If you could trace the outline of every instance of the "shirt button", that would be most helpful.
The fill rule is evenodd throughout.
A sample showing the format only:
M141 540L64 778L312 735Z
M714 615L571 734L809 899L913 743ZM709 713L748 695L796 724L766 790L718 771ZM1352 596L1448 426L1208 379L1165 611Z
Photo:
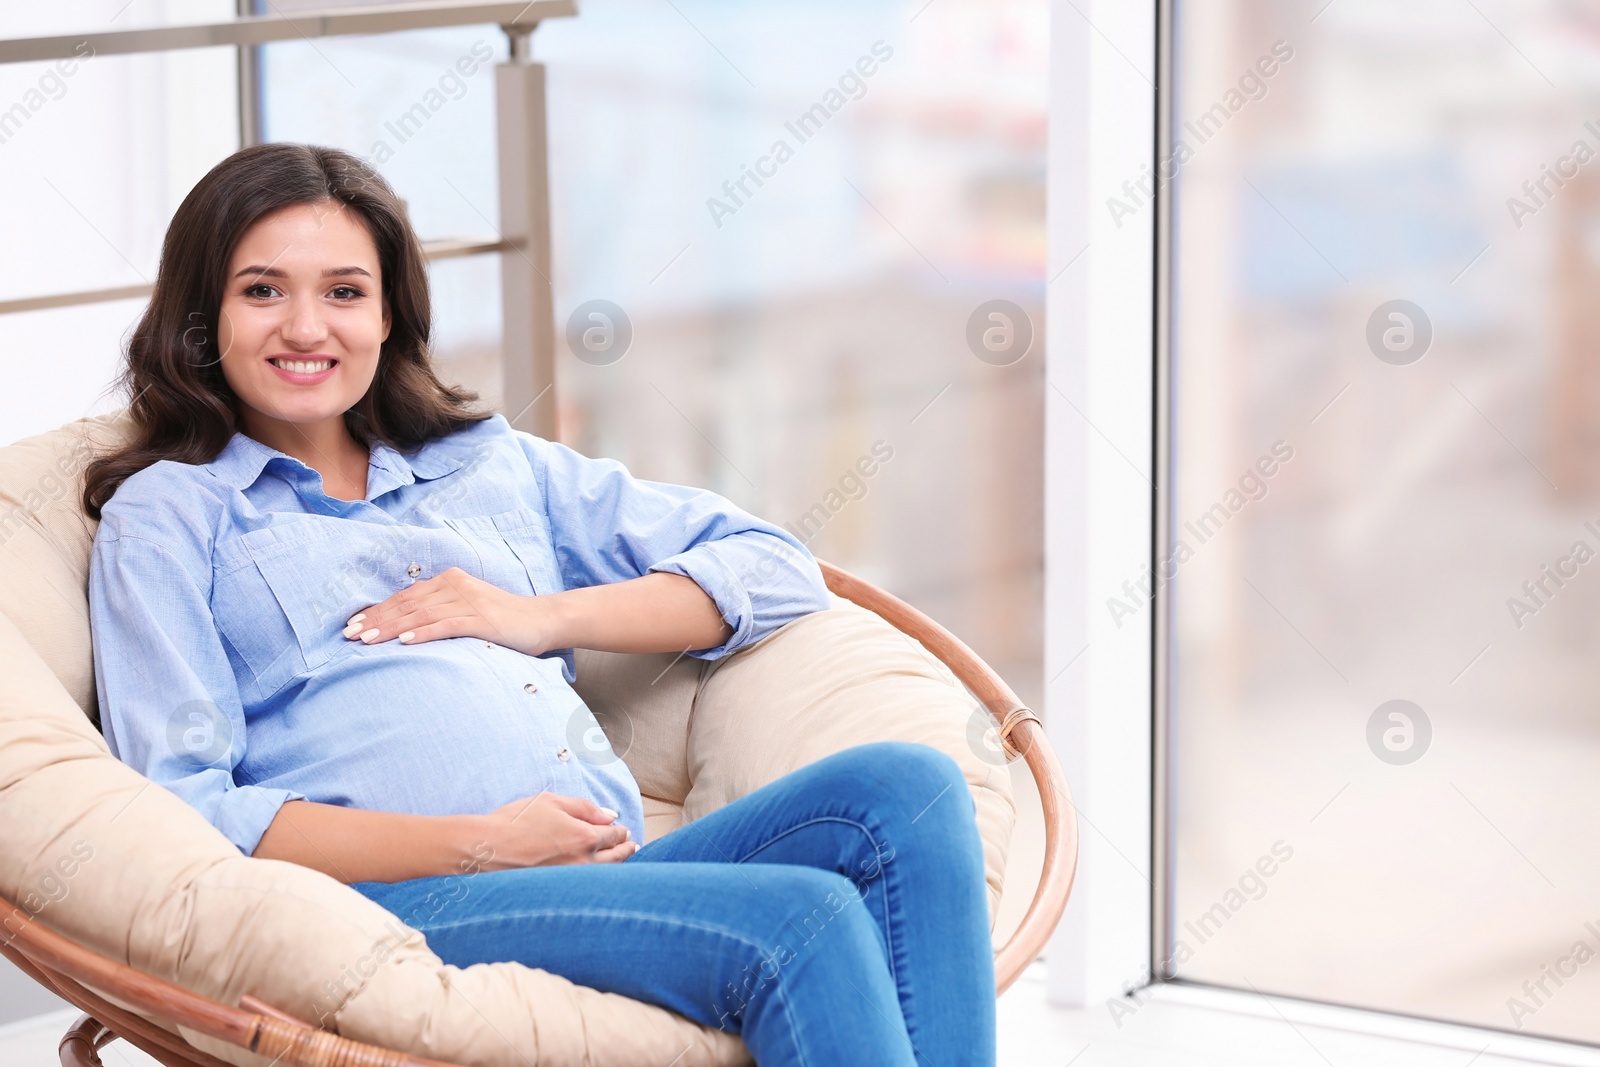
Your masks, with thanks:
M570 758L570 749L564 746L558 750L557 755L558 759L564 762L568 761Z
M534 683L528 683L523 686L525 692L530 695L536 694L537 688Z
M409 576L414 579L420 574L422 569L418 563L412 561L406 569Z
M485 641L484 645L486 649L492 649L496 646L491 642Z

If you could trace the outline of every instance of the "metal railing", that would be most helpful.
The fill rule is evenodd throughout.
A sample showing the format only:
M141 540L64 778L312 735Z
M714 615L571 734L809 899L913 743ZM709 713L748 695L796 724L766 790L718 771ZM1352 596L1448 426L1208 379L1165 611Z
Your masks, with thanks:
M241 16L230 20L0 40L0 64L80 58L86 45L97 57L224 46L239 49L241 146L259 141L259 103L255 91L259 47L264 44L340 36L370 35L477 24L498 24L509 39L509 59L495 67L500 231L492 236L454 237L423 242L429 260L493 253L502 257L502 405L515 426L545 437L555 437L554 334L550 269L550 239L544 66L531 61L531 34L544 19L576 15L576 0L520 0L490 3L446 0ZM153 286L147 283L40 295L0 301L0 315L149 296Z

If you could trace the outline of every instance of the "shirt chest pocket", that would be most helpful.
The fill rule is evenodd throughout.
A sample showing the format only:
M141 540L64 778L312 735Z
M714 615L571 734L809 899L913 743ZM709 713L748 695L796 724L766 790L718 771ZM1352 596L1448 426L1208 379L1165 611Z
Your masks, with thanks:
M232 546L216 578L213 608L218 627L251 671L264 697L276 692L290 681L323 666L335 655L347 651L342 632L349 616L407 586L429 564L430 540L420 532L402 527L359 528L358 524L309 521L265 528L242 535Z
M439 571L456 565L497 587L521 596L541 595L562 590L555 563L548 526L544 514L535 508L519 508L492 515L443 520L461 541L459 554L446 545L436 554L435 563Z

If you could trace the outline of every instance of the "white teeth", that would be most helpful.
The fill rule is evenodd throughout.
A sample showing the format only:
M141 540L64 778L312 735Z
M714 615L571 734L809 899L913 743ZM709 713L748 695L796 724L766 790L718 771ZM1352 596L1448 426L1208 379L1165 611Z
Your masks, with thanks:
M297 373L316 373L327 370L333 366L333 360L287 360L279 358L275 358L269 361L283 369Z

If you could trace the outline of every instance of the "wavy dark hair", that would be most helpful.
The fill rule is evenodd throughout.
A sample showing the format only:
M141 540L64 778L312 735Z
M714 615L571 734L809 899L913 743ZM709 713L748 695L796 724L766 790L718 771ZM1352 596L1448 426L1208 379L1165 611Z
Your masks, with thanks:
M331 201L344 205L366 224L376 246L391 325L370 389L343 417L356 442L376 440L402 451L412 451L424 443L492 415L473 406L478 394L441 383L430 364L431 307L424 255L400 199L386 181L364 161L337 148L273 142L241 149L215 166L185 197L166 231L153 295L129 342L119 385L129 397L134 433L125 445L94 460L86 468L83 496L84 511L94 519L127 477L162 459L198 464L213 460L242 426L238 399L221 373L217 324L230 258L245 231L263 217L290 206Z

